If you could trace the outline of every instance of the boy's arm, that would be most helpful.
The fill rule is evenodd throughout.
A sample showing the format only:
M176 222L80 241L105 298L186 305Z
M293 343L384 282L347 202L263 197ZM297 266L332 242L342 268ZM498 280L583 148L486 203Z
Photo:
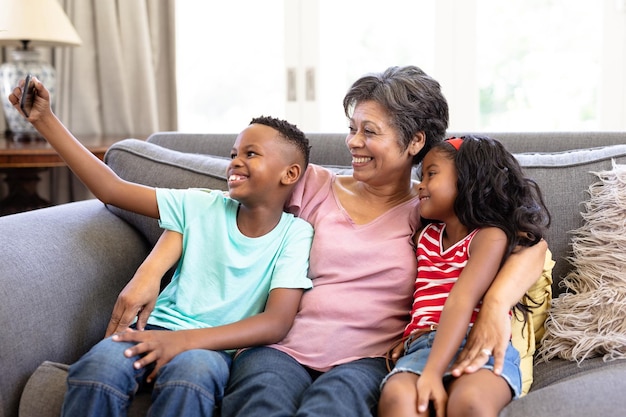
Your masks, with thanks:
M457 351L466 334L474 309L483 297L497 273L506 249L507 239L503 231L494 227L488 227L480 230L472 240L469 250L471 254L467 263L453 287L445 303L431 351L421 377L418 381L418 409L422 412L427 410L429 400L433 400L439 416L441 410L445 410L447 395L442 383L444 374L451 360ZM508 311L503 313L508 318Z
M169 230L165 230L146 259L140 266L132 278L118 296L104 337L126 330L137 317L137 330L144 330L148 318L154 308L160 289L160 284L163 276L180 258L182 254L182 234Z
M138 343L125 351L125 356L143 355L133 364L138 369L152 362L156 364L154 372L150 374L149 379L153 378L160 368L178 354L190 349L228 350L277 343L286 336L292 325L298 311L304 290L312 286L307 274L309 267L309 254L313 237L313 227L303 220L294 219L282 242L278 260L273 265L270 291L263 311L257 314L232 323L207 328L176 331L162 331L126 332L112 336L117 341L129 341ZM250 301L243 298L239 302L246 303Z
M543 240L530 247L525 247L510 255L498 273L494 281L485 295L480 312L467 340L465 347L459 355L452 371L453 376L459 376L463 373L471 373L481 368L490 357L485 352L491 352L494 357L494 373L501 374L506 350L511 332L511 320L502 314L508 311L518 302L541 275L547 249L547 243Z
M184 351L194 349L227 350L276 343L283 339L291 327L299 306L303 289L277 288L271 291L264 311L258 314L231 324L210 328L175 331L152 331L136 332L132 331L117 334L113 336L114 340L138 343L124 352L127 357L146 354L141 358L134 363L136 370L156 361L156 368L147 379L152 380L160 368L178 354Z
M96 197L103 202L112 205L154 218L159 218L155 192L153 188L125 181L120 178L105 164L80 143L59 120L50 108L50 96L48 91L38 79L34 78L36 94L33 106L28 120L37 130L52 146L65 161L69 167ZM15 88L9 99L13 106L22 114L19 104L21 89Z

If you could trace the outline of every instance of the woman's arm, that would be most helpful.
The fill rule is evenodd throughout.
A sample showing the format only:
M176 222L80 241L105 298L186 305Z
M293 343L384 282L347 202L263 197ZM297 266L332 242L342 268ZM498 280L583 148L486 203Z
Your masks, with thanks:
M471 373L481 368L489 358L488 351L494 356L494 372L499 375L502 371L506 349L511 335L511 320L506 314L523 297L526 292L537 280L541 276L547 249L547 243L543 240L533 246L526 247L515 253L511 254L498 273L494 281L485 295L481 309L476 321L470 333L466 344L453 367L452 374L459 377L462 373Z
M125 181L120 178L105 164L80 143L59 120L50 108L50 96L48 91L42 83L35 78L36 96L28 120L37 130L52 146L65 161L69 167L98 199L105 203L155 218L159 217L155 190L150 187ZM22 93L20 88L15 88L9 99L15 108L21 113L19 102Z
M116 301L106 332L105 337L126 330L136 317L137 319L137 330L143 330L149 316L154 308L160 289L160 284L163 276L180 258L182 254L182 234L169 230L165 230L146 259L140 266L133 277L120 293Z

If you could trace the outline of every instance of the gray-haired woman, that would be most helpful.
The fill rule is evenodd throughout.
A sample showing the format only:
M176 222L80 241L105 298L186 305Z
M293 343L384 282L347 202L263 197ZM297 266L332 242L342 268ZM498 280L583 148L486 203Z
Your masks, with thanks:
M352 156L353 176L338 176L320 166L311 166L294 192L287 209L312 224L315 232L310 261L310 276L315 287L305 293L293 326L285 339L278 344L244 350L235 358L222 406L222 417L245 416L375 416L380 384L387 371L384 355L399 338L408 319L416 268L416 261L411 239L420 222L417 185L411 178L412 167L420 161L433 144L443 139L448 125L448 106L438 82L415 66L391 67L380 74L368 74L355 82L344 97L344 109L350 123L346 144ZM543 243L520 251L509 258L484 299L484 305L455 372L471 372L488 360L486 352L493 353L497 373L510 335L510 324L501 319L540 275L547 246Z

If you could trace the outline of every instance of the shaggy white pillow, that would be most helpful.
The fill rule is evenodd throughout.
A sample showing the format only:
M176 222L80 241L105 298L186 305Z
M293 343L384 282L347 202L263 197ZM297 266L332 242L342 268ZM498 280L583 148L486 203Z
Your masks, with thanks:
M556 357L581 362L586 358L602 356L605 361L616 359L626 359L626 165L619 165L614 162L612 170L593 173L601 179L589 187L590 200L585 203L585 212L581 213L586 224L573 232L572 247L573 253L569 260L575 268L564 279L561 284L568 290L553 301L545 326L546 330L539 352L544 361Z

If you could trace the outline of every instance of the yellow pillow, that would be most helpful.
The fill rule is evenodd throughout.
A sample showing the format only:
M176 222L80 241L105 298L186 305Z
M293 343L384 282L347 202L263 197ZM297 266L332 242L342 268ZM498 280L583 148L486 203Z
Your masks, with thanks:
M552 258L551 252L547 250L542 274L536 282L527 292L522 301L526 304L532 306L531 312L527 314L525 323L522 314L513 314L512 321L512 344L519 352L521 360L520 365L522 377L522 395L525 395L529 390L533 381L533 357L537 347L545 332L544 325L552 299L552 270L555 264ZM526 300L528 295L536 304Z

